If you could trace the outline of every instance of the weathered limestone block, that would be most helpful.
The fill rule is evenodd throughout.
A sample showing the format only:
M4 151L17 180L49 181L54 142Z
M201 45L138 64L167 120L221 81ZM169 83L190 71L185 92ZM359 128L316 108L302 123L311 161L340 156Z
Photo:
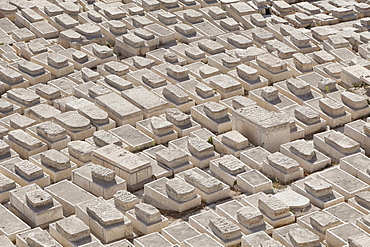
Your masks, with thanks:
M311 92L310 84L302 80L298 79L291 78L286 81L286 84L289 90L294 94L298 96L306 95L307 94Z
M32 106L40 103L40 96L30 90L23 88L14 88L8 91L7 92L7 97L11 100L15 100L13 101L17 102L26 107L30 107Z
M336 91L337 89L336 85L337 85L336 81L334 79L328 78L323 78L319 80L318 84L318 88L324 92L328 93L331 92Z
M312 70L313 62L309 57L304 54L300 53L297 53L293 54L293 61L296 68L304 72L306 71L310 71Z
M318 232L324 233L329 229L333 227L341 224L340 220L338 218L331 215L327 213L319 212L310 217L310 223L314 229L320 231Z
M87 205L86 209L88 214L98 221L100 225L107 226L113 225L115 224L124 222L124 217L122 213L116 209L113 205L106 201L102 199L100 201L100 198L97 202L92 205Z
M26 202L34 208L40 208L49 205L53 203L53 197L42 189L37 189L29 191L26 194Z
M222 135L222 141L224 144L234 148L240 150L247 148L249 146L249 142L247 138L246 138L238 132L236 131L229 131Z
M162 12L158 13L158 20L164 24L167 25L172 25L177 23L177 19L175 14L168 12Z
M188 148L191 154L199 158L206 158L212 156L214 153L214 146L209 143L199 138L195 137L196 138L189 138L188 143Z
M250 81L255 81L259 79L259 75L258 70L248 66L244 64L241 64L236 67L236 69L238 74L242 79Z
M207 116L214 120L222 119L228 115L227 107L218 103L212 101L204 104L204 112L205 112Z
M333 147L343 154L351 154L359 150L360 148L360 144L352 139L339 132L334 131L328 135L324 137L325 142Z
M200 95L201 97L205 98L212 97L214 94L214 90L212 88L205 84L201 83L200 83L196 85L195 88L196 93Z
M296 142L295 145L290 146L289 150L300 157L306 160L312 160L316 155L315 150L313 145L304 140L300 140Z
M259 199L258 204L259 209L266 215L270 218L273 219L277 219L289 216L290 210L289 212L289 207L282 201L274 196L269 196L263 197Z
M243 207L237 211L237 218L239 223L248 228L252 228L257 227L264 224L263 215L257 208L250 206L247 206Z
M0 191L1 193L16 188L16 182L2 174L0 176Z
M295 117L300 121L306 124L314 124L320 122L320 114L311 108L310 107L302 106L297 106L299 107L295 108L294 113Z
M236 175L245 171L245 167L244 163L240 162L236 159L226 159L219 162L219 167L223 170L232 175Z
M166 182L166 191L169 197L174 200L180 202L185 202L195 198L196 196L195 188L191 185L184 181L178 178L174 178L169 180Z
M32 136L28 134L22 130L18 129L19 130L14 130L9 132L8 135L9 140L26 149L31 150L39 148L43 146L43 142Z
M266 42L266 41L274 39L274 34L262 28L255 28L251 33L254 40L262 44L265 44Z
M222 189L222 183L218 180L215 178L208 178L192 170L188 170L184 172L184 177L185 181L205 192L211 194L209 193L213 193Z
M317 63L322 64L330 62L333 62L335 59L335 57L329 53L323 50L321 50L313 53L313 58Z
M292 173L298 171L300 167L298 162L291 158L279 152L276 152L272 154L268 156L267 155L267 160L270 165L283 172L284 173Z
M7 143L2 140L0 140L0 156L4 155L10 152L10 147Z
M306 47L310 45L310 38L308 36L301 32L292 32L290 38L294 45L296 45L298 47Z
M189 22L193 24L198 23L203 21L203 15L199 12L195 10L191 9L189 9L184 11L184 19Z
M110 144L114 144L118 146L122 146L122 140L121 140L116 136L104 130L99 130L93 133L93 140L95 144L99 147L105 146Z
M355 199L357 203L364 207L368 209L369 207L370 209L370 192L368 191L364 191L362 192L356 193L355 195Z
M15 171L19 175L27 180L34 180L43 177L43 170L38 166L34 164L27 160L26 160L19 162L14 165Z
M277 57L276 57L269 53L268 53L261 55L257 56L256 60L258 65L269 71L273 73L279 73L285 71L287 68L287 63L283 60Z
M37 125L36 130L37 134L48 140L53 142L56 141L66 138L66 130L59 125L49 121Z
M44 67L35 63L27 61L23 61L19 63L18 64L18 68L20 71L25 73L31 76L35 77L41 75L45 73L45 71Z
M41 163L46 166L48 166L54 168L58 170L63 170L68 168L71 167L71 163L70 162L69 157L62 153L54 149L50 149L40 154Z
M245 49L252 46L253 42L249 39L248 38L241 35L235 35L231 36L228 36L227 39L228 42L237 48L244 49Z
M77 132L85 130L89 128L90 128L91 124L89 119L79 114L75 111L70 111L68 112L62 113L58 115L54 116L54 118L58 124L59 124L66 129Z
M169 133L173 130L173 124L169 122L162 118L156 117L152 117L150 123L150 125L152 129L154 134L160 136L165 135Z
M269 87L264 87L261 92L261 96L267 101L273 101L279 98L279 93L277 88L273 86L267 86Z
M110 182L114 180L116 175L114 171L108 168L103 167L99 165L95 165L91 170L92 177L96 179L101 180L106 182Z
M191 117L188 115L175 108L168 108L165 113L166 119L172 123L177 126L185 126L191 124Z
M332 193L332 185L324 180L322 179L313 179L315 180L311 180L304 183L305 189L308 193L315 197L321 197Z
M72 156L76 158L78 160L82 162L90 162L92 159L92 152L95 148L94 146L84 141L73 141L69 143L68 144L68 153Z
M156 153L156 159L158 162L163 164L171 168L175 168L188 163L189 159L189 155L184 151L178 148L175 148L169 147L161 150Z
M153 224L161 221L162 220L160 211L155 207L149 204L143 203L139 203L134 206L135 210L135 214L138 219L143 222L147 225Z
M72 217L65 218L55 223L56 230L65 238L69 241L72 242L76 242L90 236L90 228L81 220L75 216L70 216Z
M65 57L61 55L54 53L50 53L49 55L48 53L47 61L50 66L60 69L68 66L68 61L67 57Z
M341 95L341 99L345 105L349 106L350 108L357 109L361 109L367 107L368 107L368 103L366 99L366 98L354 93L348 92L342 92Z
M218 217L220 218L212 219L210 221L209 226L216 236L222 239L223 240L230 240L238 238L242 237L241 236L241 229L235 224L231 221L224 217Z
M30 233L27 237L26 241L28 245L34 247L53 246L59 246L59 245L55 239L53 239L47 231L42 231L38 232Z
M171 77L172 77L177 80L181 80L186 79L188 78L189 70L185 67L183 67L179 65L172 65L166 68L167 72L167 74Z
M113 74L115 75L109 75L105 76L104 81L105 82L109 85L118 90L119 91L121 91L132 88L133 87L132 83L122 78L117 75Z
M330 116L336 117L341 116L345 114L345 110L344 105L340 103L329 98L323 98L319 100L319 106L322 110L322 111Z
M140 199L138 197L126 190L119 190L121 191L117 191L114 196L114 204L119 208L125 211L127 211L133 208L134 208L134 206L140 202Z
M320 245L320 238L316 235L307 229L303 228L297 228L290 230L289 233L288 233L290 241L292 242L293 246L300 246L304 245L309 246L316 246Z

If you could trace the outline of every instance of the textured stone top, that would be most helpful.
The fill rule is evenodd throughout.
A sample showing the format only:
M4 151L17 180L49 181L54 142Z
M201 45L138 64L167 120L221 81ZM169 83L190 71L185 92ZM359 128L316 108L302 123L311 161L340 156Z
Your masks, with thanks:
M360 144L354 140L339 132L335 131L331 131L331 133L330 133L324 137L326 143L327 143L336 149L340 152L346 154L351 154L359 151L360 149Z
M95 132L94 131L93 138L94 142L98 147L103 146L111 144L116 144L114 145L122 146L122 141L117 137L109 132L108 132L104 130L99 130Z
M6 154L10 152L10 147L5 141L1 140L0 141L0 155L2 155Z
M309 244L313 246L316 245L316 246L320 245L320 240L319 236L318 236L309 230L305 228L301 227L302 228L295 228L291 230L290 230L288 234L291 241L295 246L301 246L299 245Z
M208 117L209 117L214 120L218 120L228 116L228 114L227 107L218 103L211 101L204 104L204 111Z
M115 172L112 170L108 168L103 167L99 165L92 165L91 172L93 178L108 182L110 182L114 180L115 178Z
M87 142L83 141L80 141L76 140L78 141L73 141L68 143L68 150L69 154L73 156L83 162L87 162L91 161L92 157L92 152L95 148L96 147L92 145Z
M54 149L50 149L40 154L41 163L46 166L49 166L54 168L58 170L63 170L68 168L71 167L69 157L61 152Z
M222 189L222 183L217 179L211 176L206 176L202 174L202 172L196 170L196 169L192 169L184 172L184 177L185 181L189 183L199 189L207 193L213 193Z
M90 128L91 124L89 119L79 114L75 111L71 111L63 113L62 113L58 115L54 116L56 122L66 129L73 131L82 131L87 129Z
M154 134L160 136L168 134L172 132L173 128L173 124L165 119L158 117L152 117L150 120L150 127L151 127Z
M48 246L57 247L61 246L55 239L51 237L51 235L45 230L43 230L39 232L33 232L28 235L26 239L28 246L37 247L41 247Z
M341 99L345 105L346 105L354 109L361 109L369 106L366 98L354 93L348 92L342 92L341 95Z
M105 77L104 80L107 84L120 91L122 91L133 87L132 83L122 78L117 75L109 75Z
M113 49L108 48L110 47L104 46L103 46L95 44L95 45L92 46L92 50L94 54L95 55L99 57L100 58L105 58L109 57L113 55Z
M251 228L264 224L263 218L263 214L257 208L250 206L246 206L241 208L237 211L237 216L238 222L239 222L244 226L248 228Z
M289 214L289 207L282 201L276 197L272 195L268 195L259 199L258 204L259 209L265 214L271 218L280 218L285 216Z
M37 134L50 141L57 141L66 138L66 130L59 125L55 123L48 121L37 125L36 130Z
M67 239L72 242L74 241L78 241L82 239L86 238L90 236L90 228L80 219L76 216L74 215L67 218L57 221L55 225L57 230L61 235Z
M209 225L211 229L215 234L217 236L223 240L230 240L240 238L241 234L241 229L235 224L231 221L224 217L217 217L219 218L211 219Z
M273 101L279 98L279 93L277 88L273 86L266 86L268 87L264 87L261 92L261 96L267 101Z
M10 190L16 188L16 182L2 174L0 174L0 192L2 192Z
M115 193L113 197L114 197L114 201L115 205L123 209L124 210L128 210L133 208L135 204L136 204L140 202L140 199L136 196L133 194L125 190L120 190Z
M302 80L298 79L291 78L286 81L286 84L289 90L294 94L298 96L305 95L311 92L310 84Z
M36 104L40 103L40 96L30 90L23 88L14 88L8 91L7 92L7 96L8 98L17 102L28 107L32 106Z
M329 98L323 98L319 100L319 106L322 110L322 111L330 116L334 116L335 117L341 116L345 114L345 109L343 104Z
M9 140L13 141L14 143L18 144L18 145L30 150L36 149L42 147L44 143L43 142L27 133L22 130L18 129L19 130L14 130L9 132L8 135Z
M195 137L196 138L189 138L188 141L188 148L191 154L199 158L205 158L213 155L214 153L214 149L213 145L199 138Z
M26 160L19 162L14 165L15 171L18 174L22 177L29 181L32 180L34 180L43 177L43 169L38 166L34 164L27 160Z
M319 122L320 122L320 114L316 111L309 107L303 106L299 106L294 110L294 114L297 119L306 124L313 124Z
M185 202L190 200L196 197L196 195L195 188L191 185L187 183L179 178L174 178L169 180L168 180L166 184L166 191L169 197L176 201L181 202Z
M220 168L230 174L235 176L240 173L245 172L245 164L238 159L234 159L236 158L232 155L226 155L222 157L222 158L219 162L219 164Z
M191 117L188 115L182 112L176 108L170 108L165 111L165 113L166 119L170 122L177 126L185 126L191 124Z
M298 162L295 160L279 152L276 152L272 154L268 156L267 155L267 160L270 165L283 172L284 173L292 173L299 170L300 167Z
M149 204L143 203L139 203L134 206L135 210L135 214L138 219L148 225L151 224L153 224L161 221L161 214L159 210L155 207Z
M308 160L312 160L315 156L316 155L315 150L313 144L312 144L307 141L302 139L303 140L298 140L293 143L292 144L289 148L289 150L297 155L302 158Z
M249 145L249 140L237 131L235 130L233 131L229 131L222 135L222 142L228 146L236 149L241 150L247 148Z
M35 189L37 190L28 191L26 194L26 202L30 205L35 208L37 207L41 207L49 205L53 203L53 197L42 189Z
M178 148L169 147L156 152L156 160L161 163L169 167L170 167L174 168L182 165L188 162L189 158L189 155L184 151Z
M322 212L317 212L310 217L310 222L313 227L318 230L322 232L324 232L328 229L341 224L341 221L336 217L330 214Z
M287 66L287 63L283 60L277 57L276 57L269 53L268 53L261 55L257 56L256 60L258 64L258 65L271 72L276 73L282 72L286 70Z
M105 200L101 198L98 198L94 204L90 205L88 205L86 209L88 214L98 221L101 225L108 226L119 223L123 223L124 222L124 218L122 213L115 208L114 205Z
M289 122L285 119L281 117L276 113L271 111L269 111L259 106L253 105L255 106L251 106L235 110L235 112L254 124L262 127L263 128L269 128L284 127L288 126Z

